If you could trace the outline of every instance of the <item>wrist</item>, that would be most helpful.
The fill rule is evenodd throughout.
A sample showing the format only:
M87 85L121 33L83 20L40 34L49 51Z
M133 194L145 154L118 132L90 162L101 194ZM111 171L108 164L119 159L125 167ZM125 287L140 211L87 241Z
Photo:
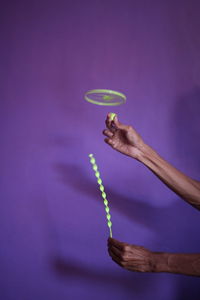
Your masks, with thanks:
M142 143L139 148L138 151L139 152L138 159L140 162L146 166L151 169L154 169L155 165L156 165L160 162L161 158L160 157L155 150L154 150L148 145L144 143Z
M168 253L160 252L152 252L152 272L158 272L156 273L163 272L170 272L170 268L168 262L169 258L169 254Z
M135 158L139 161L145 164L149 159L150 161L151 156L152 156L154 151L153 150L153 149L142 141L141 141L136 145L138 146L133 146L133 154L131 154L131 157Z

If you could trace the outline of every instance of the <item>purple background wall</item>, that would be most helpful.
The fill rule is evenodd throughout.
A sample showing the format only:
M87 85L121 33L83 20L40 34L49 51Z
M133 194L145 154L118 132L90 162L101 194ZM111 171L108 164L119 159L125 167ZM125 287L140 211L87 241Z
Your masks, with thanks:
M0 244L0 300L71 299L159 299L166 300L199 299L200 291L199 278L166 274L139 274L125 271L112 262L107 253L108 230L106 226L104 210L87 155L93 151L98 162L110 202L114 236L121 241L142 245L156 251L200 252L199 228L200 222L199 213L180 199L157 180L145 167L115 152L103 142L104 119L109 109L84 102L83 95L88 89L99 88L115 89L124 92L128 99L126 105L114 108L123 122L132 124L149 144L155 148L160 154L190 176L200 179L200 128L199 124L200 102L200 76L199 1L132 1L125 0L47 1L5 1L1 6L1 62L0 99L1 147L0 151L1 165Z

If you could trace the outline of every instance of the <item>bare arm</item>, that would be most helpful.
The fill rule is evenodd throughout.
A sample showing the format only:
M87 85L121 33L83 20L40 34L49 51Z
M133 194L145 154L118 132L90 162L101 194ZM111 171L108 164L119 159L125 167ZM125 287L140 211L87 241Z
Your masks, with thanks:
M128 270L138 272L157 272L155 273L163 272L180 274L200 277L200 254L183 254L169 253L153 252L143 247L127 244L111 238L108 238L108 251L113 261L122 267Z
M195 254L175 253L165 253L153 252L152 255L153 255L152 259L154 267L154 272L166 272L180 274L195 276L196 276L200 277L200 254Z
M200 211L200 182L190 178L178 170L158 155L153 149L146 145L144 145L140 155L139 160L145 165L153 172L157 175L156 176L172 190L187 202Z
M146 145L140 136L133 127L125 125L119 122L117 117L114 118L114 121L110 121L110 116L109 114L106 120L107 129L103 132L107 137L105 140L109 145L118 151L133 158L138 160L146 166L166 185L183 199L197 209L200 210L200 182L193 179L187 176L178 170L166 161L155 152L150 146Z

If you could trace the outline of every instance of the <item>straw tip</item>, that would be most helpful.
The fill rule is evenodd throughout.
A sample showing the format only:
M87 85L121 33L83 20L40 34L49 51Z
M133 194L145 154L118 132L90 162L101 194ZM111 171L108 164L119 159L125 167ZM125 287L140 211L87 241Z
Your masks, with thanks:
M116 113L110 113L109 116L110 121L113 121L116 116Z

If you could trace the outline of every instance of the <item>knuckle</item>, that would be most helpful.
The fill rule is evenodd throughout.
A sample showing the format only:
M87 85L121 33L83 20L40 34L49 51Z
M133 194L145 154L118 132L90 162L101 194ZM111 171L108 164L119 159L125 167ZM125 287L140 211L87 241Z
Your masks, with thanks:
M127 262L128 261L128 257L125 253L121 255L121 258L122 262Z
M127 261L128 259L128 254L126 246L124 246L121 253L121 260L123 261Z
M123 247L124 249L123 248L124 252L128 252L129 251L129 247L130 246L126 245Z
M125 268L126 264L126 262L125 261L121 261L120 263L121 267Z
M121 252L120 258L122 262L124 261L126 256L124 252L122 254Z
M129 259L130 254L129 251L129 246L128 245L124 245L122 248L121 255L121 257L120 257L123 262L127 262Z
M127 253L129 250L129 245L125 244L122 246L122 251L123 253Z
M115 150L117 148L116 144L112 144L112 146Z

